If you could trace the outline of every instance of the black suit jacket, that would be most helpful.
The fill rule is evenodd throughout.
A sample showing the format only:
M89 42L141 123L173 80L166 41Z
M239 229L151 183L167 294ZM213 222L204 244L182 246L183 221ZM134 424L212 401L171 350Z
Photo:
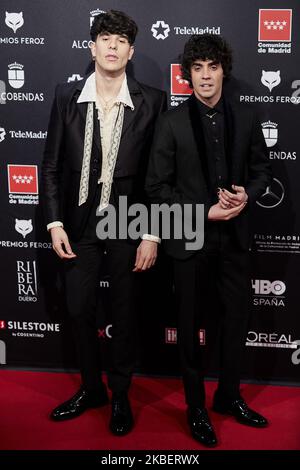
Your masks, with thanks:
M78 206L79 191L83 154L87 103L76 103L86 80L75 83L57 85L50 118L42 168L42 198L47 224L56 221L62 221L67 232L72 240L77 241L81 237L87 221L101 171L102 158L99 123L96 110L94 113L94 131L90 171L88 200L82 206ZM159 114L166 109L166 93L157 89L141 84L127 75L127 82L132 101L135 109L125 108L122 134L114 174L111 197L111 203L116 202L119 195L128 195L128 203L142 202L146 170L156 121Z
M206 224L209 209L213 203L209 189L209 177L202 126L195 96L193 95L177 108L166 113L159 119L153 143L146 182L146 189L151 202L157 204L166 203L170 205L174 203L185 204L203 204ZM249 248L250 235L248 223L249 215L249 208L265 190L271 179L271 170L266 147L260 124L254 112L252 107L232 101L223 96L226 133L226 154L229 178L232 184L244 186L249 197L249 203L239 216L229 222L233 224L236 237L237 247L245 250ZM186 251L185 244L187 240L183 236L181 240L172 239L163 241L168 254L179 259L185 259L192 255L194 251Z

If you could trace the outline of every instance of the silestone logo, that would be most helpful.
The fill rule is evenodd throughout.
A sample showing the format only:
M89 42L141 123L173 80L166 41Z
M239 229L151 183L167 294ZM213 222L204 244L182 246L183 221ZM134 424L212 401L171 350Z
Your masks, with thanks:
M33 321L20 321L8 320L7 323L7 328L13 337L34 338L44 338L46 334L55 334L60 332L60 323L48 323Z

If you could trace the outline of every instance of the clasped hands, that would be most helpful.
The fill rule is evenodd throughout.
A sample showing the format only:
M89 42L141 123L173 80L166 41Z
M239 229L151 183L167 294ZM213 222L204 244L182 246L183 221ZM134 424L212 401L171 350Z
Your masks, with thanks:
M208 220L214 221L223 220L229 220L237 216L244 208L248 200L248 196L243 186L232 185L233 192L227 190L219 187L218 194L218 203L214 204L209 210L208 215Z

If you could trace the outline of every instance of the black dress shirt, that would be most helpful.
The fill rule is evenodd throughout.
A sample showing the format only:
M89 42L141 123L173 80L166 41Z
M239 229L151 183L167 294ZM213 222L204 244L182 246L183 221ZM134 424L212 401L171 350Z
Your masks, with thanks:
M201 101L197 100L198 108L201 116L205 145L205 150L209 173L209 183L214 201L219 187L223 188L228 186L228 170L225 149L225 133L224 110L222 99L212 108L205 105Z

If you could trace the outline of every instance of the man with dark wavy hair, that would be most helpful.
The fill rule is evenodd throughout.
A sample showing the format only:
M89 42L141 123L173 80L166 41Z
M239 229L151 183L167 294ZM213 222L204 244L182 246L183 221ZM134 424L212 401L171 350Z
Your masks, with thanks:
M153 203L192 205L195 218L197 204L204 206L204 246L196 251L188 250L186 238L164 240L165 251L173 258L176 296L179 313L178 326L179 346L187 408L188 421L192 435L197 441L207 446L216 446L217 439L205 406L204 372L201 367L201 348L198 335L203 305L209 304L208 294L211 280L222 305L221 320L220 369L219 382L214 398L213 410L219 413L232 415L237 421L250 426L263 427L268 424L265 418L249 408L241 396L239 390L241 358L247 332L250 283L249 270L249 209L270 183L271 173L265 144L260 124L252 108L234 101L223 89L223 81L229 78L232 65L232 53L226 41L219 36L207 35L195 35L186 43L182 59L182 75L189 83L194 93L181 106L164 114L159 119L151 153L146 184L148 195Z
M144 201L144 181L156 118L166 108L166 96L164 92L139 83L126 74L126 66L134 52L134 43L138 28L135 22L123 12L112 10L95 17L91 30L91 51L95 66L93 73L78 83L58 85L51 113L42 171L43 200L48 229L51 234L53 249L64 261L67 305L71 317L78 354L82 383L80 390L71 398L53 410L50 417L56 421L67 420L78 416L88 409L102 406L108 403L107 390L101 378L101 365L99 359L96 316L96 296L99 283L99 271L104 261L104 253L110 279L111 319L113 323L110 355L111 366L108 372L108 385L112 392L112 409L110 428L114 435L125 435L133 428L133 419L129 400L127 394L135 364L136 301L140 272L149 269L155 262L159 238L144 233L142 240L114 239L99 240L96 235L97 207L101 211L111 204L118 210L119 198L126 196L131 204Z

